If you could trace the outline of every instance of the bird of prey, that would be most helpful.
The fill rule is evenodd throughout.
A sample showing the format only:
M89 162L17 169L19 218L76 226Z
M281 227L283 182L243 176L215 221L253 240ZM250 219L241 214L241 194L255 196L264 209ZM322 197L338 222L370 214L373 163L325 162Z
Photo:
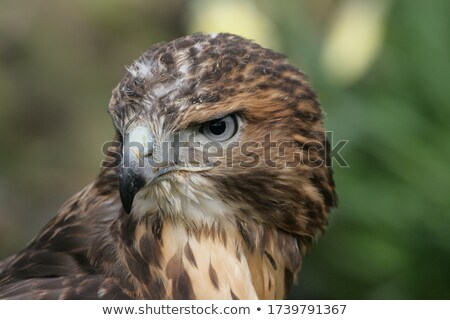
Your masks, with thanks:
M108 108L116 133L115 142L110 144L101 170L95 181L68 200L57 214L25 249L0 263L0 299L281 299L286 297L300 270L302 258L314 239L325 230L331 210L337 203L322 111L316 96L304 74L286 61L284 56L237 35L221 34L196 34L152 46L128 68L124 77L114 90Z

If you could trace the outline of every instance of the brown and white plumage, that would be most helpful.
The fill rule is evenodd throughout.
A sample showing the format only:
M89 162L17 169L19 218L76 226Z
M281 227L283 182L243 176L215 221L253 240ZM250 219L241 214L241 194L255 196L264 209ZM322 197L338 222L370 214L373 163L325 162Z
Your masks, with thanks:
M286 296L300 268L302 256L312 242L326 227L330 210L337 203L319 102L302 72L287 63L283 56L240 37L228 34L208 35L197 34L153 46L128 68L125 76L114 91L108 110L112 117L120 144L111 145L104 167L95 181L69 200L58 214L24 250L0 264L0 299L121 299L132 298L157 299L278 299ZM232 114L237 128L233 136L221 143L226 147L232 142L247 148L232 148L230 152L217 156L215 164L178 166L170 158L165 167L126 166L122 157L125 150L130 150L132 160L163 159L164 142L173 141L175 135L188 136L195 133L199 138L198 147L177 155L184 159L200 160L205 153L200 149L209 141L201 128L215 119L224 118ZM274 143L285 143L283 155L265 143L268 133ZM297 166L285 165L297 155L304 160ZM136 141L146 146L141 150L125 147Z

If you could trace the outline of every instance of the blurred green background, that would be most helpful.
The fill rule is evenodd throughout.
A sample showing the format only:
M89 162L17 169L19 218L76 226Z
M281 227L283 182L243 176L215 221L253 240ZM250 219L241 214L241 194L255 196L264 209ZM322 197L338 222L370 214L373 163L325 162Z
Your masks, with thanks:
M326 127L333 132L334 141L350 140L341 153L350 166L344 169L335 164L335 176L341 204L333 213L329 229L305 259L299 284L290 297L305 299L450 299L450 142L450 78L450 2L446 0L341 0L226 1L196 0L111 1L0 0L0 259L21 249L55 213L66 199L91 181L98 171L102 158L101 145L114 135L106 110L111 90L121 78L125 66L153 44L197 31L213 32L228 31L240 34L288 55L290 61L308 74L327 113Z

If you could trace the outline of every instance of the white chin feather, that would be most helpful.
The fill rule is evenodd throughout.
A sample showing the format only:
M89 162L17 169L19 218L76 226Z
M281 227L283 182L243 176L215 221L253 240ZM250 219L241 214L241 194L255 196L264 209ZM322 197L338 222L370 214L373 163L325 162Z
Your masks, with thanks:
M188 222L197 226L206 225L211 225L227 218L231 217L232 210L225 204L221 201L219 196L215 192L207 178L191 174L187 176L175 173L161 180L138 192L134 200L132 214L140 218L147 215L151 215L160 212L165 217Z

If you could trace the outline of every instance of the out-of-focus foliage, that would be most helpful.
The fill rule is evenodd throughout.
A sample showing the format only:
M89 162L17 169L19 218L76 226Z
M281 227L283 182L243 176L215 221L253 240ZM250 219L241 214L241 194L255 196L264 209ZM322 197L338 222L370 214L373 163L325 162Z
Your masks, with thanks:
M1 0L0 9L0 259L22 248L55 213L66 199L93 179L102 160L101 145L114 135L106 110L111 90L123 75L124 67L151 45L162 40L167 41L193 31L214 31L218 27L236 32L231 26L242 26L242 34L275 47L309 75L327 113L327 128L333 132L333 142L343 139L349 141L341 153L349 165L346 169L335 165L335 176L341 205L334 211L329 229L305 259L298 286L290 297L297 298L369 299L374 298L450 298L450 172L448 164L450 157L450 92L449 88L450 62L450 2L446 0L423 1L419 0L321 0L243 1L243 10L225 9L240 14L230 14L207 19L219 1L184 0L132 1L30 1ZM256 8L247 18L258 20L251 24L242 23L248 8ZM238 9L241 2L231 1Z

